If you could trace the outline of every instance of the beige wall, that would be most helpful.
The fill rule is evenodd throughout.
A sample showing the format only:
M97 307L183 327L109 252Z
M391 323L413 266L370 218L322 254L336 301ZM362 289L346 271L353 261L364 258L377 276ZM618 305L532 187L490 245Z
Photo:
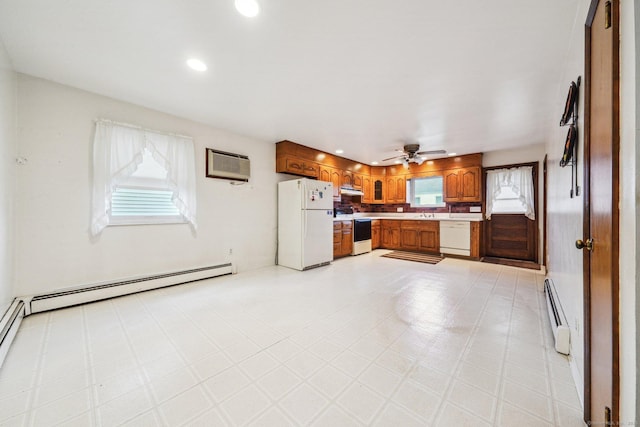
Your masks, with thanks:
M18 75L18 137L21 155L29 161L18 169L16 201L16 245L15 275L17 295L31 295L84 284L216 264L231 261L242 271L274 264L276 245L276 204L277 180L281 179L275 172L275 144L229 133L187 120L127 103L25 75ZM196 148L198 229L194 235L189 226L184 224L107 227L96 241L90 239L89 230L94 122L95 118L106 118L139 125L149 128L193 136ZM204 177L206 147L248 155L251 161L251 181L245 185L230 185L229 181Z
M15 181L16 160L16 130L15 126L16 120L16 75L12 69L11 62L0 39L0 317L14 296L13 289L13 244L14 240L13 231L13 201Z

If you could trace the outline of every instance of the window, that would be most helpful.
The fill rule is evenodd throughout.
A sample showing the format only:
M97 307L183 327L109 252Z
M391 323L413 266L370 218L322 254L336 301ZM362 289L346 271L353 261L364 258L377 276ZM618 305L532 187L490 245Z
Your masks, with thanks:
M444 207L445 205L443 197L443 176L430 176L432 177L414 178L407 180L407 202L413 207Z
M96 124L93 152L93 188L91 234L96 237L106 226L114 225L137 224L189 223L194 230L196 226L195 215L196 210L195 187L195 156L192 138L166 134L100 119Z
M487 187L486 218L490 219L492 214L523 214L533 221L535 217L533 174L533 168L529 166L508 169L501 169L491 170L487 172L486 186Z
M135 172L123 183L117 186L111 196L111 205L109 225L144 224L167 223L183 223L187 220L181 215L173 200L174 192L167 186L167 170L155 160L149 150L145 148L142 162L138 166Z

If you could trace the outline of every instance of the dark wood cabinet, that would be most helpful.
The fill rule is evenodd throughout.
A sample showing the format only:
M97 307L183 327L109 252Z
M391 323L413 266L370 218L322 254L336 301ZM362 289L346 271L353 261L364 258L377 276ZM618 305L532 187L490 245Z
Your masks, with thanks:
M481 189L481 167L470 167L464 168L448 170L444 172L444 198L445 202L481 202L482 198Z

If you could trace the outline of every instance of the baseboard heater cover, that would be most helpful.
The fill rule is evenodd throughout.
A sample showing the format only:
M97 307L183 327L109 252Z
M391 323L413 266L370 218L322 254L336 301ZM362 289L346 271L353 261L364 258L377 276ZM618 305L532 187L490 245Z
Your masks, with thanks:
M551 280L547 278L544 282L544 288L546 304L550 322L555 342L555 350L560 353L567 355L570 353L570 328L568 327L568 323L561 307L555 286Z
M11 344L19 328L21 322L25 314L25 305L23 301L15 298L13 301L0 319L0 367L1 367L8 353Z
M24 298L26 305L26 315L31 314L121 296L196 281L233 273L232 263L191 269L141 277L65 289L61 291Z

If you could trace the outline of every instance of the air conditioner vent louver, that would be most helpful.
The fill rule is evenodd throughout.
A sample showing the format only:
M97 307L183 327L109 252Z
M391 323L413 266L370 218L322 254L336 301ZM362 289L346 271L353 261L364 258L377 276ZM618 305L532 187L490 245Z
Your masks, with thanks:
M250 161L247 156L210 149L206 149L206 176L212 178L217 178L228 179L247 182L250 177Z

